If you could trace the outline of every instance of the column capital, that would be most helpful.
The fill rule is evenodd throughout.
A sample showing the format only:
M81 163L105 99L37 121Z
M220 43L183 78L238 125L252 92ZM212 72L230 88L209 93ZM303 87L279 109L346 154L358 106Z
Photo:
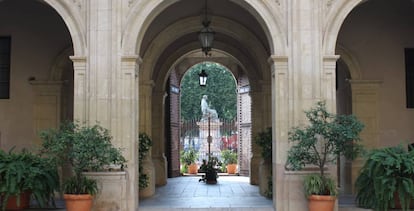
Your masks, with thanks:
M86 58L88 57L84 56L79 56L76 55L68 57L74 62L86 62Z
M288 62L288 56L276 55L271 55L268 59L268 63L271 65L276 64L274 63L284 62Z
M336 62L340 57L340 55L324 55L323 57L323 61L326 62Z
M124 62L133 62L139 64L137 65L142 64L142 58L140 56L136 55L125 55L121 56L121 61Z

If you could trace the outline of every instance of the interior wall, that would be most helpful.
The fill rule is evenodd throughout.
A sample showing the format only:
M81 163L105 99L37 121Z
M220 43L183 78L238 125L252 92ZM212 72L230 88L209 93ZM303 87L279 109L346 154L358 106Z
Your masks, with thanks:
M405 73L404 48L414 48L414 3L408 0L389 1L385 0L373 0L365 3L354 9L344 22L338 37L338 43L346 47L358 60L360 65L363 80L378 80L383 81L380 87L379 120L379 146L386 146L395 145L405 141L414 142L414 130L411 129L414 122L414 110L406 108L405 91Z
M64 49L72 45L70 36L66 27L59 15L51 8L36 1L25 1L19 0L7 1L0 1L0 36L11 36L11 62L10 85L10 99L0 99L0 147L6 150L15 145L18 148L30 146L34 138L33 127L33 106L34 100L32 87L28 81L28 77L33 77L37 80L48 80L55 57Z

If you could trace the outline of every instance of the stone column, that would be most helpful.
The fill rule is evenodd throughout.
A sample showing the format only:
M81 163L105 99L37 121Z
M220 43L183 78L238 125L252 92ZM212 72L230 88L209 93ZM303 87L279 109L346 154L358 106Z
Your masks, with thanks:
M272 89L272 130L273 144L272 153L273 157L272 160L273 182L273 199L278 209L282 210L278 204L284 200L286 196L285 187L286 185L285 180L288 176L285 170L284 165L286 161L287 153L287 149L289 149L288 137L289 125L289 88L288 65L288 57L284 56L278 56L274 55L269 58L269 62L271 66Z
M84 122L87 120L88 112L87 90L86 88L87 84L86 71L86 57L82 56L70 56L70 58L73 62L74 74L74 115L73 119L80 122Z
M323 61L322 90L321 88L322 94L322 99L326 100L326 104L328 111L333 112L331 113L336 113L336 62L338 58L339 60L339 55L327 55L323 57Z
M366 149L370 149L378 147L379 133L379 91L382 81L376 80L350 80L352 93L352 112L365 126L361 134L362 143ZM364 162L362 158L360 157L352 162L352 171L351 175L352 179L352 190L359 172L362 167Z
M142 61L137 55L121 56L121 71L119 87L120 95L118 113L119 111L119 136L118 143L123 150L124 148L124 155L128 162L126 170L127 174L126 178L128 178L126 190L126 204L127 210L138 210L138 140L138 119L139 115L138 110L138 74L139 66Z
M260 85L256 86L256 90L252 90L250 93L253 111L252 109L252 133L253 137L252 142L252 156L250 164L250 184L259 184L259 168L260 164L263 160L261 156L261 148L255 143L254 139L257 133L262 132L267 128L271 126L271 116L265 114L271 113L271 95L270 81L261 81Z
M152 118L154 121L152 125L152 136L153 140L152 155L152 160L155 170L155 185L158 186L167 185L167 160L165 156L165 138L164 127L162 122L164 122L165 110L165 100L166 92L158 92L152 94Z
M148 187L140 191L140 197L148 197L154 195L155 191L155 171L154 164L152 158L152 149L158 147L156 146L160 144L158 140L153 140L152 129L152 91L154 86L154 82L152 80L148 80L140 79L139 86L139 133L145 132L153 141L153 145L149 151L147 156L142 163L143 167L143 171L149 176L149 183Z

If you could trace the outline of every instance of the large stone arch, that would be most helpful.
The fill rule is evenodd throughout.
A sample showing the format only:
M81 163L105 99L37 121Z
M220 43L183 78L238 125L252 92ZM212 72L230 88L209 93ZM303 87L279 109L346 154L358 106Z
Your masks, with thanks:
M148 28L152 22L164 9L178 1L178 0L169 1L161 0L154 0L152 1L143 1L145 2L138 1L132 6L126 21L125 29L122 35L122 51L123 55L139 55L139 50L141 46L143 38ZM280 9L274 9L279 5L276 3L270 3L262 1L250 0L246 0L242 1L232 1L237 4L248 10L262 25L266 34L271 50L271 54L280 55L286 55L287 51L287 42L286 33L283 26L283 14Z
M197 32L199 29L199 18L188 18L171 25L156 37L149 48L150 50L145 54L143 59L145 62L140 69L145 71L140 76L147 80L154 80L157 84L158 78L163 77L167 74L169 68L163 68L161 72L153 73L155 72L145 70L153 70L157 61L160 57L164 49L168 47L171 43L175 41L176 37L179 37L189 32ZM216 18L215 21L216 25L215 29L232 37L240 42L247 40L250 42L244 42L255 55L263 55L264 51L257 45L258 41L248 30L233 21L221 18ZM237 56L237 50L227 46L225 43L216 42L214 47L222 49L226 47ZM241 61L247 61L248 57L241 55L238 56L244 59L238 59L245 66L250 66ZM191 46L194 49L200 48L198 42ZM257 68L265 69L267 64L265 63ZM248 73L249 77L256 78L256 74ZM263 78L262 74L259 78Z
M340 28L341 28L342 24L350 12L357 6L368 0L340 0L333 4L327 15L326 23L324 27L325 31L323 37L323 51L324 55L335 55L336 43Z
M72 40L74 51L74 55L80 56L84 56L86 52L86 38L85 25L83 21L78 7L77 9L75 4L65 1L47 0L43 0L48 4L59 14L65 23L70 33Z

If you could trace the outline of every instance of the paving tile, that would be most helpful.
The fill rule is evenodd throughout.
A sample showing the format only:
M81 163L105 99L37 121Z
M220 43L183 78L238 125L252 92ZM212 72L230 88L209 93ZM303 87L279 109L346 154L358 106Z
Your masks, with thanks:
M149 210L159 208L161 207L166 210L185 210L189 209L194 210L209 210L212 208L215 210L238 210L243 207L247 210L270 208L267 210L273 210L272 205L272 201L260 195L258 186L249 185L249 178L240 176L219 176L217 184L213 185L206 184L202 182L198 182L199 177L183 176L184 177L172 178L168 178L167 185L156 189L156 195L163 197L153 197L141 200L140 203L140 210ZM168 192L168 194L162 193L164 192Z

